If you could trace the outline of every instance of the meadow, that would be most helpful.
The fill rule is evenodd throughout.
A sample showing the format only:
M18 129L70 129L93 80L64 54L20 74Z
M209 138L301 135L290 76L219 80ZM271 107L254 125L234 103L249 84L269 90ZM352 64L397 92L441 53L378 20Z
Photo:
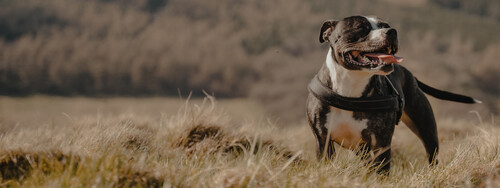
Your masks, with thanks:
M392 144L393 158L389 176L375 173L376 168L367 168L366 162L349 150L337 147L335 159L328 161L318 161L315 156L313 136L305 121L290 125L282 126L263 112L263 107L248 99L226 99L218 100L209 96L204 99L156 98L77 98L35 96L26 98L0 97L0 186L25 187L121 187L125 186L146 187L384 187L500 187L500 126L492 119L481 118L474 113L463 115L471 118L464 120L442 116L437 117L441 152L438 157L440 163L436 166L428 166L422 144L403 124L397 125Z
M243 1L227 0L211 1L197 0L0 0L0 187L500 187L500 125L494 119L500 112L500 34L500 0L307 0L247 0ZM431 167L427 164L424 148L417 137L402 123L396 127L391 148L393 155L391 169L388 175L376 174L377 167L369 168L365 161L348 149L337 147L334 160L316 160L314 137L305 119L306 85L324 62L328 46L317 41L321 24L328 19L339 19L353 15L376 15L397 29L400 42L398 55L406 58L402 64L420 80L434 87L468 95L483 100L484 104L468 105L442 101L429 97L437 119L440 144L439 164Z

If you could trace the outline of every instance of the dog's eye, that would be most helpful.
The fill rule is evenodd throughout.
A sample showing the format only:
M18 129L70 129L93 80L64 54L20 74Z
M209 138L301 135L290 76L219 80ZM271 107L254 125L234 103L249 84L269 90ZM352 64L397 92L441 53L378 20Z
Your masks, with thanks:
M389 28L391 27L387 24L385 23L382 23L378 24L378 27L381 28Z
M363 24L365 25L360 25L355 28L356 31L371 30L371 26L369 25Z
M358 26L352 30L351 29L350 33L354 33L359 36L364 36L368 34L371 30L371 26L369 25L360 25Z

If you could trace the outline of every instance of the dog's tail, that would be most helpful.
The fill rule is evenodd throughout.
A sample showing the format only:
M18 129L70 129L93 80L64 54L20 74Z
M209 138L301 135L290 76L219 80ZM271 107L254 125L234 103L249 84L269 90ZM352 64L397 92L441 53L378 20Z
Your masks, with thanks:
M430 95L439 99L452 101L456 102L467 103L471 104L474 103L483 103L479 100L475 99L471 97L453 93L447 91L443 91L432 87L425 84L416 79L417 82L420 89L426 93Z

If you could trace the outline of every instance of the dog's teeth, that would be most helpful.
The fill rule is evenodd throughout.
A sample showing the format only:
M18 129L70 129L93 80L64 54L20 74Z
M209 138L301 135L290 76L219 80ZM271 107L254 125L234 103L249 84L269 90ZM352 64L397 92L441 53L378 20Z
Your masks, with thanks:
M365 56L364 55L362 59L364 62L368 62L370 60Z

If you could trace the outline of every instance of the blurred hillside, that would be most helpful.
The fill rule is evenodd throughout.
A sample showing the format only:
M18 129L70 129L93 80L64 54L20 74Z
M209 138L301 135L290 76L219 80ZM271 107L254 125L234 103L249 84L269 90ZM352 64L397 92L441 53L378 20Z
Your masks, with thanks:
M141 96L162 95L177 96L179 91L185 95L191 90L196 95L202 95L202 89L219 97L249 97L257 99L267 106L268 110L286 121L303 117L307 83L323 63L327 49L316 40L322 21L333 18L338 19L352 15L376 15L386 20L398 30L401 42L400 55L406 58L403 64L419 78L429 84L440 88L473 95L485 101L485 111L498 113L500 106L500 63L500 2L493 0L468 1L464 0L412 0L344 1L297 0L247 1L223 0L215 2L199 0L97 0L89 1L43 0L0 0L0 95L20 96L38 93L69 96ZM442 107L443 111L454 109Z

